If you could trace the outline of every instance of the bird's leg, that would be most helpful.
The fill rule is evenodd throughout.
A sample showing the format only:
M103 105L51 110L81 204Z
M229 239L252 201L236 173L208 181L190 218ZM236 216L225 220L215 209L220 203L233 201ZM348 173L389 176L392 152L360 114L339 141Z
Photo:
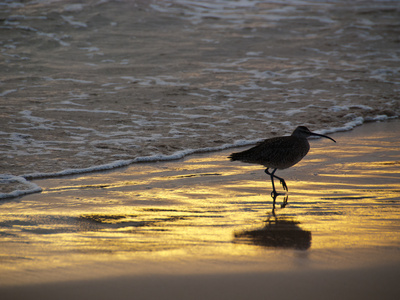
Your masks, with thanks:
M274 183L274 178L273 180L274 174L274 172L278 169L274 169L270 174L268 167L265 171L266 174L270 176L273 190L271 193L271 197L274 199L274 203L275 205L275 200L278 195L279 195L276 191Z
M277 169L275 169L270 173L267 168L265 171L266 173L267 174L271 176L272 186L273 184L273 189L275 190L274 186L273 177L274 177L280 180L280 184L281 183L284 190L288 191L288 188L284 179L275 175L274 173L275 173Z
M280 182L282 185L284 190L288 191L288 188L284 179L273 174L275 173L277 169L275 169L271 172L269 172L268 167L265 171L266 174L270 175L272 183L273 189L273 193L276 194L277 194L275 189L273 177L274 177L280 180Z
M284 179L275 175L273 175L274 177L280 180L280 184L281 183L284 190L288 191L288 188ZM275 169L273 173L274 173L276 169Z

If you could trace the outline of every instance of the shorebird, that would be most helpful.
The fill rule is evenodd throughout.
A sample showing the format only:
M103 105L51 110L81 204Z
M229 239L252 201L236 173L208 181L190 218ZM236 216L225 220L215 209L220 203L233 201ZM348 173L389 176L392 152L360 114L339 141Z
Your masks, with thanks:
M298 126L290 136L284 136L267 139L259 143L255 146L247 150L237 153L233 153L228 157L232 161L241 161L247 163L260 164L266 167L265 173L270 176L273 190L271 194L275 205L275 198L279 195L276 191L274 183L274 178L279 180L284 190L288 191L288 188L284 179L275 175L276 170L286 169L296 164L308 153L310 146L307 138L311 136L317 136L327 138L335 142L335 140L328 136L311 132L306 126ZM268 170L273 168L272 173Z

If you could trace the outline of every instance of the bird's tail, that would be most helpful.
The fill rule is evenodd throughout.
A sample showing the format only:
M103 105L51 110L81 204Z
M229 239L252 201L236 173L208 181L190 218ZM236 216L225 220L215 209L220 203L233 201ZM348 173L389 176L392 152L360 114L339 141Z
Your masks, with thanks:
M241 153L233 153L229 156L227 157L232 161L240 160L241 158Z

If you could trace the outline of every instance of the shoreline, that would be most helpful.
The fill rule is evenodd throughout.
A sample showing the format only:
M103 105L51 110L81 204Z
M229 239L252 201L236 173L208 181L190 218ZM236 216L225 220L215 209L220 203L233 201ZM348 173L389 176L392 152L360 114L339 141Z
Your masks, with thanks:
M278 1L217 1L156 0L88 1L6 1L0 11L3 61L0 70L0 296L1 300L92 299L308 299L395 299L399 295L400 255L400 123L399 36L395 28L400 18L398 3L389 1ZM311 131L332 136L338 143L323 139L310 139L311 151L296 166L275 173L286 180L288 192L276 181L277 192L286 192L276 199L276 211L272 210L271 183L262 166L229 161L229 155L264 139L291 134L298 125L307 126Z
M266 287L273 294L284 296L295 296L297 292L280 288L285 279L303 289L299 299L311 293L317 296L334 290L345 299L376 299L375 295L396 295L398 290L396 280L400 271L398 230L399 204L397 164L399 160L398 143L395 129L400 127L400 120L366 124L351 131L333 134L338 143L334 145L322 140L310 140L311 152L297 165L280 173L289 186L289 205L283 209L277 209L276 218L271 219L270 183L259 166L230 162L226 158L230 150L214 153L198 154L176 161L139 164L111 171L33 181L43 186L43 192L1 203L7 215L2 214L3 250L11 256L3 262L0 293L8 299L22 299L29 294L32 299L53 297L62 291L62 300L76 295L77 291L87 290L89 299L105 299L114 293L117 285L120 298L136 295L142 300L165 294L169 300L178 295L217 298L207 293L208 289L232 295L232 299L240 299L240 291L234 288L239 281L244 289L254 288L251 295L262 297ZM301 250L277 244L273 246L250 239L235 238L241 234L268 233L275 230L274 224L280 224L292 237L292 233L310 232L310 244ZM165 290L150 289L155 284L162 284ZM58 254L59 242L63 245L63 253ZM203 291L193 294L197 286ZM328 285L323 282L334 281Z
M19 197L33 193L41 192L41 187L31 183L30 181L43 179L77 175L82 174L102 172L110 170L110 171L129 166L138 163L149 163L180 160L192 155L217 152L230 149L253 145L260 141L264 140L264 137L257 140L242 140L236 141L232 144L225 144L220 146L195 149L191 149L181 150L169 155L158 155L138 157L133 159L124 160L120 160L100 165L93 166L81 169L68 169L53 173L35 173L19 175L0 174L0 199L10 199ZM326 134L351 131L352 130L367 123L382 122L389 122L398 118L396 117L378 116L373 120L358 120L349 122L345 124L342 127L316 131L317 133ZM23 185L28 187L28 189L20 190L14 190L10 192L5 192L5 190L10 190L10 185L14 182L19 186Z

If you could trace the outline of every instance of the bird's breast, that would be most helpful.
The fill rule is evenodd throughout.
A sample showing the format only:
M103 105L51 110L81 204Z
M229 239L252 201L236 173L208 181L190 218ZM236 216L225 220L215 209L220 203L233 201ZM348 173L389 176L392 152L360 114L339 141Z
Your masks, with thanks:
M288 168L296 164L309 152L310 146L307 139L290 136L281 146L276 148L270 149L268 157L266 155L266 162L265 166L271 168L284 169Z

